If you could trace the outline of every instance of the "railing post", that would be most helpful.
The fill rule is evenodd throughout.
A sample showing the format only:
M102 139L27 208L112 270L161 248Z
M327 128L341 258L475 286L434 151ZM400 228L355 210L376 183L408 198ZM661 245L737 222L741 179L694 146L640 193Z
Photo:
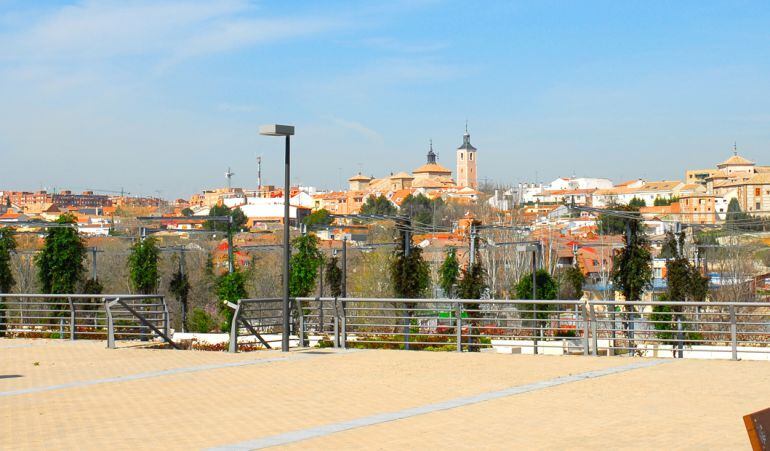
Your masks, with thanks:
M339 299L335 298L333 302L334 313L333 318L333 332L334 336L333 345L334 348L340 348L340 316L338 310L338 305Z
M628 317L628 334L627 345L628 349L627 352L629 357L635 357L635 310L633 306L629 306Z
M319 333L322 334L324 333L324 302L323 298L319 296L317 300L319 304Z
M598 322L595 309L593 304L586 300L589 310L590 326L590 330L593 344L592 353L593 357L598 355L598 335L597 330Z
M238 353L238 339L239 327L238 323L241 309L241 301L239 300L235 308L231 324L229 347L228 351L231 353Z
M587 303L583 303L582 308L583 323L584 345L583 353L586 357L590 354L589 329L589 315Z
M614 356L616 347L616 330L617 326L616 309L614 303L611 307L610 316L611 325L610 330L610 345L608 348L608 356ZM610 306L605 307L609 312Z
M115 342L114 325L113 318L111 310L110 302L105 297L104 300L107 321L108 334L107 339L107 345L108 349L115 349Z
M462 352L462 326L463 328L462 321L462 303L458 301L456 304L456 352Z
M684 340L683 327L682 322L681 313L677 315L677 346L678 348L677 355L680 359L684 357Z
M306 336L306 329L304 314L304 310L301 301L295 297L295 307L298 313L299 330L297 334L300 347L307 347Z
M732 354L732 360L738 360L737 345L737 323L736 316L735 305L729 305L730 321L731 346Z
M68 297L68 302L70 310L70 340L76 340L76 328L75 324L76 318L75 308L72 299L72 297Z
M164 311L164 332L166 336L170 336L170 316L167 304L165 300L165 297L161 296L160 299L162 303Z
M341 333L341 346L343 349L347 349L347 333L346 302L341 300L341 314L342 312L341 324L342 328Z

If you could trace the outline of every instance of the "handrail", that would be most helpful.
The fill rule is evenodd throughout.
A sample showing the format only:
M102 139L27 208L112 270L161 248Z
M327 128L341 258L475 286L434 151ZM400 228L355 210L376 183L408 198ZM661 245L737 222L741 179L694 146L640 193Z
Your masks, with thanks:
M770 361L770 303L756 302L605 301L599 300L528 300L424 298L415 299L393 298L340 298L337 303L345 305L341 313L336 309L333 297L301 297L289 299L293 303L301 302L309 312L304 318L308 328L313 329L322 337L326 334L325 318L334 317L334 346L400 347L406 349L450 346L456 350L475 350L490 345L489 339L498 340L496 346L512 346L537 353L546 350L593 355L658 355L662 352L672 352L672 356L681 358L701 353L727 353L735 360L750 354L767 353Z
M164 314L164 328L167 328L165 333L148 320L140 313L127 304L124 300L119 297L117 297L111 301L105 301L105 307L108 313L110 324L108 336L108 347L114 350L115 346L114 328L113 323L112 307L118 304L120 305L140 321L145 326L151 329L173 347L178 350L181 349L168 335L168 318Z
M242 325L253 335L268 349L272 349L272 347L250 323L247 319L242 317L243 307L249 304L253 304L263 302L277 302L283 299L242 299L234 303L228 301L224 301L226 306L234 310L234 312L231 324L228 351L231 353L238 353L239 324Z
M139 327L148 329L170 343L170 316L167 303L162 295L112 294L28 294L2 293L0 309L0 333L9 336L63 338L67 335L70 340L82 338L106 339L110 348L114 347L116 337L147 339L148 330L140 331ZM117 311L113 312L113 307L118 307Z

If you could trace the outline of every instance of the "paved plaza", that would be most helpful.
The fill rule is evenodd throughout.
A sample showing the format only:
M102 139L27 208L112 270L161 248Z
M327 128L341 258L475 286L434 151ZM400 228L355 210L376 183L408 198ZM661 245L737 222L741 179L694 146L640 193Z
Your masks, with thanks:
M109 351L101 341L0 340L0 449L256 449L273 447L291 449L597 449L671 449L748 449L749 444L742 420L744 414L770 407L770 362L645 359L610 357L505 355L490 353L460 353L311 349L290 352L264 351L235 354L126 347Z

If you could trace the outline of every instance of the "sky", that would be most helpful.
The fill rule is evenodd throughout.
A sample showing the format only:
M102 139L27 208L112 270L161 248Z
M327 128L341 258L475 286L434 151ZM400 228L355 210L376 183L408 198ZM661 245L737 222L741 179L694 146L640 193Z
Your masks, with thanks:
M233 186L256 187L256 156L263 156L263 184L283 184L283 140L258 135L259 124L280 123L297 127L292 143L292 183L334 189L358 172L379 177L422 165L431 139L440 163L454 170L455 149L461 144L466 122L478 154L479 177L495 183L512 184L574 175L614 179L682 179L687 168L711 167L730 156L734 142L741 154L761 164L770 164L770 2L763 1L486 1L482 2L414 0L381 2L361 1L66 1L0 0L0 189L96 189L175 198L226 185L225 172L230 166Z

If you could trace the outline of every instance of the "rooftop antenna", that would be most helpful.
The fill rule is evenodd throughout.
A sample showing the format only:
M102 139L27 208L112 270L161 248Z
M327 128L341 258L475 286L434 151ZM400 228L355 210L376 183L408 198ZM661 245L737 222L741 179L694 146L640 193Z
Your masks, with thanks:
M235 175L231 170L229 166L226 173L225 174L226 179L227 177L228 189L231 189L231 179L233 175Z
M262 192L262 176L261 172L262 166L262 159L261 155L256 156L257 162L258 174L257 172L258 180L258 192Z
M733 151L734 151L734 155L737 156L737 142L734 142Z
M466 117L465 126L465 133L468 134L468 121Z

